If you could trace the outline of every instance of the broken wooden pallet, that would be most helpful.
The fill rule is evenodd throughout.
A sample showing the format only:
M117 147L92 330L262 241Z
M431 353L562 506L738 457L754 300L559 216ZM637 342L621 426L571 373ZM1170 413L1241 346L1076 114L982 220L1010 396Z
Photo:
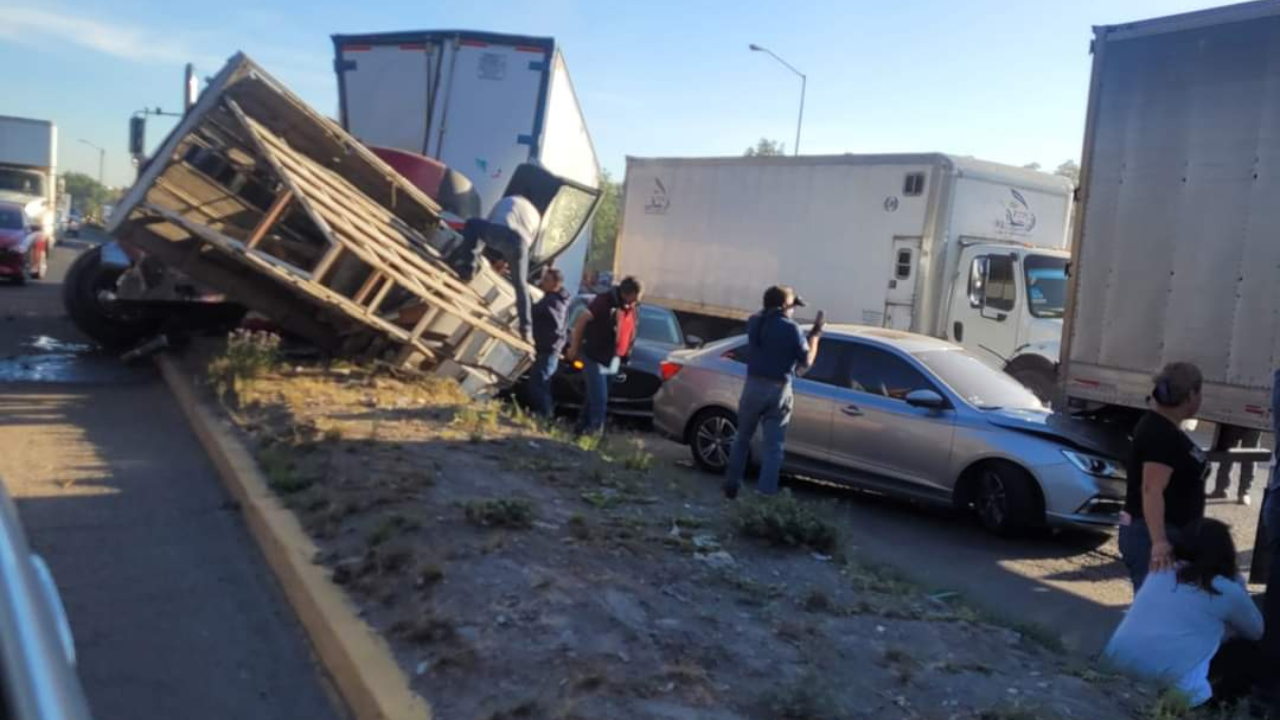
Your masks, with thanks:
M503 283L487 271L466 285L452 272L435 249L456 241L456 236L442 223L437 205L332 122L301 102L242 54L232 59L171 134L121 204L110 229L118 239L149 254L333 352L387 360L395 365L450 374L475 393L514 381L531 363L533 349L512 331L514 294L497 290Z

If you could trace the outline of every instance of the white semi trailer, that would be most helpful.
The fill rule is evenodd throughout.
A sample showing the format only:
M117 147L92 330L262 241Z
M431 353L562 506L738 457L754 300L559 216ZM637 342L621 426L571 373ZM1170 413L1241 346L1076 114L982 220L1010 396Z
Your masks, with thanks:
M637 275L646 282L646 300L681 312L688 332L709 339L733 332L735 324L760 308L763 289L776 282L795 286L809 304L808 313L823 308L830 320L912 331L948 339L963 345L1047 396L1052 389L1066 296L1067 228L1072 202L1072 183L1063 177L942 153L784 157L693 158L628 158L616 273Z

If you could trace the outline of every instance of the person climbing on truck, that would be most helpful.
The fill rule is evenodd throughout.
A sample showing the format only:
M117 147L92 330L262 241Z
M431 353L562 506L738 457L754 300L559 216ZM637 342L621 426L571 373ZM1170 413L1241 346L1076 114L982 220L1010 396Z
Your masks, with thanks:
M508 186L505 196L496 203L486 219L470 218L464 225L462 241L449 257L450 263L464 282L469 282L478 270L481 257L494 258L499 256L506 261L515 294L519 333L526 342L533 344L532 323L532 304L528 288L530 272L530 255L541 230L543 218L539 208L547 208L559 183L549 172L535 164L520 165Z

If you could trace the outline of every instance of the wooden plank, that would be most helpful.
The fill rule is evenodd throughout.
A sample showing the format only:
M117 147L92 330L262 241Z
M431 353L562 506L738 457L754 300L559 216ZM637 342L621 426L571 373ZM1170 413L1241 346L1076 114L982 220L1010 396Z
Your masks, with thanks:
M239 242L208 228L191 223L182 216L149 203L143 203L142 207L161 216L222 250L232 257L242 258L291 284L305 293L343 310L354 319L372 324L399 342L410 342L409 334L406 330L375 316L371 317L360 307L338 293L298 277L286 269L275 266L272 262L273 258L242 252L236 247ZM423 344L417 343L426 356L434 360L436 355Z
M364 283L353 297L352 300L358 304L362 304L367 296L372 290L377 282L384 277L382 273L374 268Z
M428 277L398 272L399 268L386 268L390 276L401 275L397 280L415 295L424 295L424 281L432 281L438 292L448 286L437 279L443 274L442 269L432 267L401 243L387 243L380 238L373 239L368 245L349 241L340 233L334 232L320 211L311 207L310 200L327 201L336 217L347 221L347 213L341 204L329 198L327 192L310 195L299 190L300 179L297 175L322 176L329 172L312 161L293 152L282 140L267 132L251 118L247 117L234 101L227 100L225 105L248 132L257 149L280 176L280 180L294 190L309 214L328 231L330 238L342 244L374 267L387 265L383 250L389 245L393 248L405 248L398 259L410 258L410 264L419 264ZM495 322L488 308L473 302L467 302L479 317L472 317L456 308L457 301L473 294L470 288L455 281L456 288L450 288L438 298L426 297L422 298L441 307L466 323L483 325L489 335L495 336L527 353L532 349L507 328ZM340 177L334 176L333 188L345 196L354 196L356 202L370 202ZM363 223L348 221L348 225L358 234ZM315 174L309 166L315 166Z
M287 189L277 197L265 215L254 229L245 244L247 249L254 249L284 212L293 198L293 191Z
M488 308L472 300L474 293L467 285L457 285L464 294L455 297L433 280L443 271L423 264L429 274L425 277L415 274L396 272L401 276L403 284L409 285L428 286L441 294L439 298L424 295L425 289L419 295L435 304L463 304L464 308L475 311L480 317L473 318L455 310L449 312L469 323L482 322L491 334L502 336L508 342L523 346L524 342L502 325L494 321L492 313ZM326 207L317 210L322 216L329 212L334 223L332 227L345 229L357 234L363 233L363 225L353 221L345 213L340 204L322 190L306 197ZM354 252L372 266L387 265L385 246L370 236L367 243L344 243ZM350 239L341 232L336 232L337 236L344 241ZM295 179L301 187L306 185L306 180ZM376 260L366 257L366 253L376 256ZM389 269L399 270L394 262Z

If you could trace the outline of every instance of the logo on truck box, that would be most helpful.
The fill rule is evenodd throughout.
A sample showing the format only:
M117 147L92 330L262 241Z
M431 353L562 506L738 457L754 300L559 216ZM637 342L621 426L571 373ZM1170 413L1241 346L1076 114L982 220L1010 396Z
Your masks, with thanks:
M660 215L665 214L671 204L667 194L667 191L660 179L654 178L654 186L649 197L646 201L644 207L645 214L655 214Z
M1005 219L996 221L996 228L1015 234L1029 234L1034 230L1037 220L1035 213L1030 209L1028 201L1018 190L1010 188L1011 199L1005 202Z

